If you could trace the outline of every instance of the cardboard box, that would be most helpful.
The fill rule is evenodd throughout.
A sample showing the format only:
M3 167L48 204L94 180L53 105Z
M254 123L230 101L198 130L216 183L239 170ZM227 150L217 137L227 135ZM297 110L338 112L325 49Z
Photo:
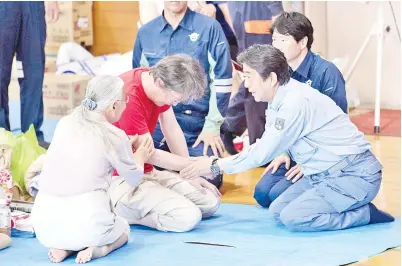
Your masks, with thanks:
M45 73L43 88L44 116L46 118L60 118L66 115L70 111L79 105L84 98L87 85L91 78L90 76L72 75L58 75L54 73ZM9 100L20 100L20 88L17 80L10 81L9 90Z
M56 57L46 57L45 68L45 73L55 73L57 70L56 61Z
M93 40L92 1L59 1L59 19L54 23L49 23L47 26L47 43L52 45L57 44L61 45L62 43L69 42L74 42L88 46L93 45Z
M19 100L20 98L20 88L18 80L18 78L23 78L23 72L22 63L17 61L16 62L16 57L14 57L12 68L11 78L8 90L9 98L9 100ZM49 72L50 73L55 73L57 69L56 66L56 57L46 57L45 68L45 73Z
M48 56L57 56L59 50L61 45L63 44L61 43L59 44L55 43L57 44L46 42L45 49L45 55Z
M56 61L58 52L61 45L62 44L56 44L46 43L45 48L45 52L46 60L48 60L48 58L53 59Z
M44 111L44 118L59 118L65 116L70 111L79 105L84 98L87 85L91 77L89 76L67 75L58 75L54 73L46 73L44 83L43 89Z
M14 56L12 65L11 76L11 82L16 81L18 81L18 78L23 78L24 76L23 66L21 61L17 61L15 56ZM45 62L45 72L56 72L56 66L57 54L53 55L46 55Z
M57 68L57 64L56 64L58 52L61 45L62 44L52 44L46 43L45 48L45 54L46 58L45 65L45 72L56 72Z

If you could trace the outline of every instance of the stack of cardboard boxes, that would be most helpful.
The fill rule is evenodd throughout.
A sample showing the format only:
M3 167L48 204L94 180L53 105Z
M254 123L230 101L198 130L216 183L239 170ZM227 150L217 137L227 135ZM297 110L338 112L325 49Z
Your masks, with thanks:
M79 105L85 94L86 86L90 78L89 76L63 75L56 75L56 60L58 51L61 45L66 42L75 42L87 47L93 45L92 3L91 1L73 1L63 2L59 1L59 18L55 23L47 24L47 37L45 49L46 60L45 73L43 88L44 112L45 118L59 118L67 114L70 110ZM21 73L23 73L21 62L14 61L13 68L12 79L9 89L9 94L10 100L19 100L19 86L17 78L21 77Z
M44 114L45 118L59 118L63 116L75 107L79 105L85 95L85 89L90 77L86 76L66 75L57 75L53 72L57 69L51 65L56 65L56 59L59 48L64 42L75 42L84 46L93 46L92 1L73 1L63 2L59 2L59 18L55 23L47 25L47 40L45 50L47 66L54 71L48 71L45 75L43 90L44 106Z
M45 50L46 57L46 61L50 63L56 63L57 52L59 48L63 43L70 42L75 42L84 46L93 46L93 35L92 12L92 2L88 1L75 1L63 2L59 1L59 19L54 23L47 25L47 38Z
M91 77L87 76L71 75L58 75L54 73L45 73L45 80L43 89L44 109L44 114L45 118L59 118L67 114L70 110L79 105L84 98L87 84Z

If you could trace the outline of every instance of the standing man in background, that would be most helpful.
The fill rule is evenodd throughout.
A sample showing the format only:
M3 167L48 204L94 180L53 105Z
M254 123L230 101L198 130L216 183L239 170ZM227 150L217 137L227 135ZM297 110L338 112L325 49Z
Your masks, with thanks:
M237 52L238 54L238 49L236 37L234 33L233 24L230 15L228 7L227 1L205 1L205 4L200 4L201 8L197 12L208 16L216 19L220 23L223 30L228 41L230 48L230 52L232 60L236 60ZM203 1L197 1L202 3Z
M42 95L45 64L45 53L44 49L46 40L45 6L43 1L39 2L33 1L0 1L0 99L0 126L10 131L9 111L8 102L8 87L10 83L12 64L15 53L17 57L17 64L22 64L22 72L19 77L21 109L21 131L26 132L33 123L39 142L42 146L49 146L44 141L44 137L41 128L43 121L43 102ZM47 3L47 9L46 14L49 24L57 21L59 13L58 7L58 3L56 1Z
M191 10L215 19L219 22L229 43L231 57L234 61L238 53L237 41L234 33L233 24L230 15L228 7L227 1L187 1L188 6ZM164 6L164 1L148 1L140 0L139 3L140 20L138 23L139 27L149 22L162 14Z
M238 45L238 52L242 52L250 46L254 44L272 44L272 38L270 31L271 26L276 17L280 15L283 11L283 6L281 1L228 1L228 5L231 18ZM227 151L232 154L237 153L233 145L233 139L234 135L241 136L247 128L248 130L250 144L255 143L256 139L261 137L264 131L265 119L265 111L268 103L262 102L257 103L249 92L245 88L243 83L240 87L238 92L231 100L229 105L224 123L221 128L224 138L224 143Z
M201 100L184 103L178 103L173 109L177 120L185 136L190 156L214 155L219 156L223 154L224 147L220 135L220 128L225 116L232 88L232 65L227 41L221 26L216 20L190 10L185 1L165 1L163 14L141 27L138 32L133 53L133 68L153 66L165 56L180 53L191 55L195 59L199 61L207 75L209 88ZM158 122L153 135L155 148L170 151ZM222 176L210 182L219 187L222 182Z

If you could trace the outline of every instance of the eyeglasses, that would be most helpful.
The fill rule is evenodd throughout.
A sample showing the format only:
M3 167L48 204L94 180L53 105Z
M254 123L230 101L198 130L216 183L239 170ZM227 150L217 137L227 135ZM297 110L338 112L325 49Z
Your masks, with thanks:
M179 103L183 102L183 100L181 96L179 96L175 95L173 90L167 89L165 89L165 93L166 97L167 97L172 100L172 105L177 105Z

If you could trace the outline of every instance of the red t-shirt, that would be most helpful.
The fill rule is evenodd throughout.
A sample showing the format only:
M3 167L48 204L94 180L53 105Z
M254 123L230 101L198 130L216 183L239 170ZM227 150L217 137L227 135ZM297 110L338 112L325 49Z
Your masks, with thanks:
M166 111L171 107L168 105L158 106L147 97L144 91L141 80L141 74L144 72L149 71L149 68L137 68L125 73L120 76L124 82L125 91L129 99L126 108L119 121L114 124L117 127L123 130L128 135L136 135L134 134L142 135L148 133L152 134L154 131L160 114ZM144 172L147 173L153 170L153 165L149 164L145 164L144 168Z

